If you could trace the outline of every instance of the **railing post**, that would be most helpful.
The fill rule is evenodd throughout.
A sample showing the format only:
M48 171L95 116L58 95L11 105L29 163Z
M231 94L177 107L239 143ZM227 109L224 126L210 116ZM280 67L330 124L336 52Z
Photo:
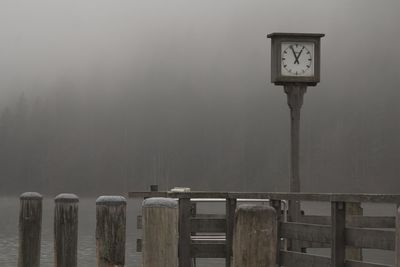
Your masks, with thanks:
M350 217L351 216L362 216L363 214L363 210L361 206L361 203L357 202L346 202L346 222ZM351 260L362 261L362 248L346 247L345 258Z
M226 263L226 267L230 267L231 265L232 259L232 254L233 234L234 228L235 212L237 204L237 199L233 198L227 198L226 201Z
M331 202L332 235L331 254L331 267L344 267L345 265L345 218L345 202Z
M143 252L142 256L143 262L143 267L178 267L178 221L179 213L177 201L167 198L149 198L143 201L142 215L143 213Z
M126 201L124 197L120 196L101 196L96 201L96 237L97 267L123 267L125 264L125 251L126 229Z
M277 241L276 248L277 246L276 253L277 251L276 260L277 266L280 266L280 256L281 244L280 233L279 224L282 220L282 214L281 209L282 201L280 200L271 200L270 203L271 206L275 209L277 218Z
M20 203L19 226L19 237L18 260L18 267L40 267L40 255L41 233L42 211L42 197L39 193L33 192L25 192L20 197Z
M192 267L191 252L191 224L190 220L191 214L191 209L190 198L180 198L179 201L179 253L179 267Z
M276 267L277 243L277 217L275 209L269 206L263 205L240 205L237 209L235 216L233 247L233 267L251 267L255 266L272 267Z
M73 194L59 194L55 199L54 228L54 239L55 267L77 267L77 253L78 231L78 206L79 198Z
M395 267L400 267L400 204L398 204L396 208L396 237L395 254Z

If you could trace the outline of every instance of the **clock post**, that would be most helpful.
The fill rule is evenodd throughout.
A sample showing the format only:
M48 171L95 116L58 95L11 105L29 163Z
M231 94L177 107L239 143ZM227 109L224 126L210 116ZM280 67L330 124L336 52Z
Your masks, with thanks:
M300 139L300 110L303 103L303 98L308 86L315 86L320 80L320 40L325 34L307 33L271 33L266 36L271 39L271 82L277 85L283 85L287 98L287 102L290 109L291 127L291 144L290 177L290 192L301 192L299 160L300 156L300 147L299 143ZM300 211L300 201L289 201L289 221L299 221Z

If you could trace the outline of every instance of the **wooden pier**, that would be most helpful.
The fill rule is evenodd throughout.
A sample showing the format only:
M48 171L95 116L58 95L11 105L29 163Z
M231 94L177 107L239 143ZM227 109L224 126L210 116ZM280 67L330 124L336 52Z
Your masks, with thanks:
M395 267L400 267L400 210L398 209L400 201L400 195L364 194L335 194L255 192L251 193L229 192L130 192L129 198L144 198L161 197L177 199L179 203L179 260L180 266L192 266L194 258L225 258L226 266L232 266L232 246L235 212L238 205L238 200L267 200L276 209L278 223L277 230L278 234L277 255L277 266L310 267L390 267L383 264L362 261L361 248L369 249L390 250L395 252ZM301 215L298 222L290 219L284 220L284 209L282 203L289 201L300 201L329 202L331 207L331 216ZM360 203L380 203L395 204L395 216L363 216L358 212L354 212L354 207L360 207ZM226 211L224 215L197 214L194 208L196 203L199 199L224 200L226 204ZM305 253L306 248L317 248L331 248L331 257L327 257ZM288 250L284 248L284 240L296 242L301 245L302 251ZM209 233L225 233L215 237ZM203 233L208 233L204 238Z
M295 267L400 267L400 195L364 194L335 194L255 192L251 193L233 192L132 192L128 194L130 198L147 199L143 203L144 220L138 220L138 224L143 224L144 238L142 246L145 251L143 255L143 267L193 267L196 258L225 258L226 266L233 267L280 266ZM125 266L126 212L126 199L120 196L100 196L96 202L96 231L97 267ZM78 235L77 231L79 198L72 194L61 194L55 198L54 235L56 267L70 267L76 265ZM42 196L37 193L23 193L21 197L21 206L19 224L19 234L18 267L40 267L40 243L42 214ZM330 204L330 216L324 216L301 214L296 222L287 215L287 204L291 201L301 201L324 202ZM390 266L377 262L365 262L362 257L362 249L373 249L393 251L394 265ZM361 203L381 203L392 204L394 216L362 216ZM199 202L224 202L225 212L221 214L202 214L195 209ZM331 256L314 255L307 252L307 248L330 248ZM253 204L244 206L241 202L250 202ZM154 262L154 255L161 258Z

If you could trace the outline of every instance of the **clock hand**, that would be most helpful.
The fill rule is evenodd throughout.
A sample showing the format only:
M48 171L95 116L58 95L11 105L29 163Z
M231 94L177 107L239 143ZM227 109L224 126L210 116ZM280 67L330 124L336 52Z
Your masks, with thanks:
M297 64L295 63L299 64L299 58L304 49L304 45L303 47L299 53L298 53L296 57L295 55L295 60L294 64Z
M296 53L294 50L294 49L292 45L290 45L290 49L291 49L295 58L295 64L296 62L296 58L297 60Z

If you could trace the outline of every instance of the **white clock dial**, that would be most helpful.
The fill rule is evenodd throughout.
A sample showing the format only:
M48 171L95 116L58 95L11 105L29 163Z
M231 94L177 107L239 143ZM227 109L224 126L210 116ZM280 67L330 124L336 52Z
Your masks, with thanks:
M281 72L282 76L308 77L314 75L314 43L302 42L283 42L281 45Z

